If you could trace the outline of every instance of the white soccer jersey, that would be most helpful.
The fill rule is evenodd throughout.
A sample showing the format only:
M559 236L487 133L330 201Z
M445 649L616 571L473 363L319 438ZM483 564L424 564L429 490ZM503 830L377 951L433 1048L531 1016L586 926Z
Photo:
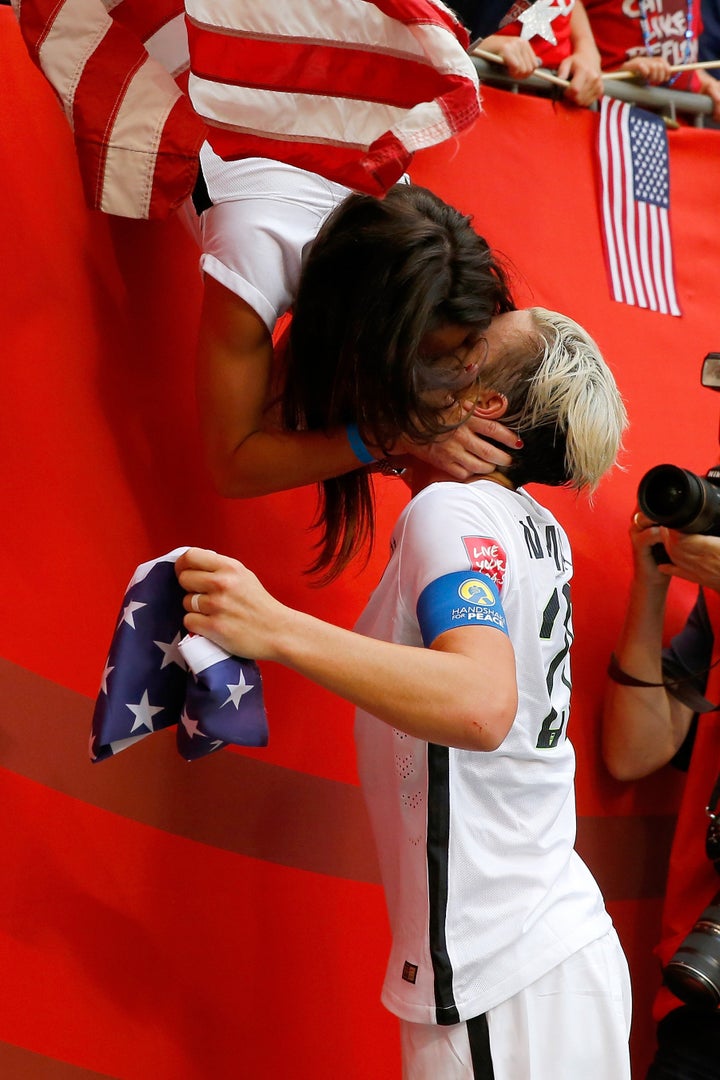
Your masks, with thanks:
M512 729L494 752L468 751L426 744L358 710L356 721L358 766L378 849L393 938L382 1002L398 1016L414 1022L450 1024L476 1016L513 996L583 946L605 934L612 925L596 882L575 851L574 752L567 736L570 695L569 650L572 638L569 585L572 569L568 539L557 521L524 490L512 491L485 479L469 484L449 482L429 486L409 504L394 530L391 560L355 629L377 639L422 647L451 626L491 624L508 633L515 650L519 703ZM478 713L482 714L483 686L478 684Z
M272 333L276 321L293 303L297 292L304 249L313 241L325 219L350 193L350 189L318 175L278 161L260 158L247 158L225 162L205 143L201 149L200 160L212 206L200 217L201 269L247 302L260 316Z

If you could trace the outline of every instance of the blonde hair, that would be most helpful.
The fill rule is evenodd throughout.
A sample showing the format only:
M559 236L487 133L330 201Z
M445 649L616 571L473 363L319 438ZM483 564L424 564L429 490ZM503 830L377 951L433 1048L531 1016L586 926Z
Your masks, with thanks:
M525 445L515 464L503 470L517 485L529 482L566 484L577 490L587 488L593 492L604 474L616 463L628 421L625 406L612 373L604 360L596 343L581 326L565 315L538 307L528 310L536 331L481 369L480 380L483 386L492 388L508 397L508 409L500 422L518 432Z

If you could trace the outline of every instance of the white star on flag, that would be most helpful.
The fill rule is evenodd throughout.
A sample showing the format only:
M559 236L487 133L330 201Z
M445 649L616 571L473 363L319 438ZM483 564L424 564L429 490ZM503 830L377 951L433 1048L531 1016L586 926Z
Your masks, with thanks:
M229 697L222 704L221 708L231 702L238 710L241 698L255 687L253 684L247 684L245 680L244 674L241 670L240 675L240 680L238 684L226 684L229 692Z
M534 4L518 16L518 21L522 23L523 27L520 35L522 39L528 40L535 36L539 36L552 45L557 45L557 40L550 23L562 13L562 9L553 3L553 0L537 0Z
M108 691L107 686L107 680L111 672L115 670L115 666L109 665L106 661L106 665L102 675L100 691L106 695L107 695Z
M232 655L200 635L183 635L184 593L175 575L175 561L184 548L180 548L137 567L121 602L93 713L90 753L93 762L101 761L166 728L176 727L176 750L187 761L195 761L227 745L264 746L268 742L267 719L262 694L262 676L255 662ZM141 617L133 618L141 608Z
M191 739L197 735L203 738L208 738L203 732L199 730L199 722L191 719L188 715L186 710L183 710L180 721L187 732Z
M184 670L187 670L187 665L177 645L181 639L182 635L179 630L171 642L164 642L156 640L153 643L164 653L161 665L161 670L173 662Z
M151 733L155 730L152 721L153 716L163 711L163 706L150 706L147 689L143 695L139 704L134 705L126 702L126 707L134 714L136 718L132 726L131 731L135 731L139 726L146 726Z
M123 613L117 627L119 627L123 622L128 624L132 629L136 629L134 619L134 613L140 609L147 606L145 603L134 601L130 601L123 610Z

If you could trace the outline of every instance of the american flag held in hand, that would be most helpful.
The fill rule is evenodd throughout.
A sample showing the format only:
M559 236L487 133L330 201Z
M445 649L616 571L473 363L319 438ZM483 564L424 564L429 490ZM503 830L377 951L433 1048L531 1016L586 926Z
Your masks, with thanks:
M449 139L471 125L480 113L478 77L467 51L468 33L442 0L220 0L209 5L205 0L122 0L108 5L101 0L13 0L28 51L60 98L73 131L86 200L92 208L127 217L162 218L191 195L197 174L199 146L207 137L221 158L272 157L320 174L360 191L381 196L402 174L415 151ZM188 97L174 80L189 69Z
M617 301L666 314L681 316L676 294L670 222L670 195L668 141L664 123L659 116L604 96L601 103L598 143L602 230L612 297Z
M268 735L260 672L255 662L232 656L200 635L183 635L183 592L174 573L175 559L187 548L179 548L158 559L140 565L132 577L123 600L94 711L89 753L93 762L103 761L159 730L176 725L177 750L188 762L205 756L227 745L266 746Z

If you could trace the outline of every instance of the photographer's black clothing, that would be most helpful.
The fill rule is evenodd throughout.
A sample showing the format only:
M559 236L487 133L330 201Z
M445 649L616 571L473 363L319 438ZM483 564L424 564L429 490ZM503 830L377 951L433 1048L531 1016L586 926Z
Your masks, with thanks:
M711 663L714 637L702 588L682 631L673 638L670 644L663 652L663 675L668 680L685 680L685 685L697 694L704 695L706 691L708 670ZM684 742L671 761L672 765L684 771L688 770L697 728L697 716L695 716ZM679 700L693 708L692 702L685 697L682 684L669 691Z
M658 1045L656 1056L647 1074L647 1080L718 1080L720 1076L720 1012L701 1012L684 1005L670 1013L659 1023L657 1031Z
M688 617L682 631L673 638L669 646L663 650L663 673L666 678L683 679L698 693L705 694L707 686L707 676L711 661L714 636L710 622L704 593L701 588L695 604ZM681 686L671 692L681 701L685 701Z
M670 861L662 922L661 940L656 951L664 968L720 888L720 880L704 850L708 819L704 811L720 769L720 711L705 711L696 715L685 742L672 762L687 770L687 778L680 805ZM720 1011L701 1011L684 1005L663 985L655 999L653 1013L658 1023L658 1051L647 1075L647 1080L720 1080ZM666 678L686 680L672 690L674 696L692 708L692 693L706 695L711 703L720 702L720 668L713 626L720 627L720 596L700 590L697 601L682 630L663 653L663 671Z

